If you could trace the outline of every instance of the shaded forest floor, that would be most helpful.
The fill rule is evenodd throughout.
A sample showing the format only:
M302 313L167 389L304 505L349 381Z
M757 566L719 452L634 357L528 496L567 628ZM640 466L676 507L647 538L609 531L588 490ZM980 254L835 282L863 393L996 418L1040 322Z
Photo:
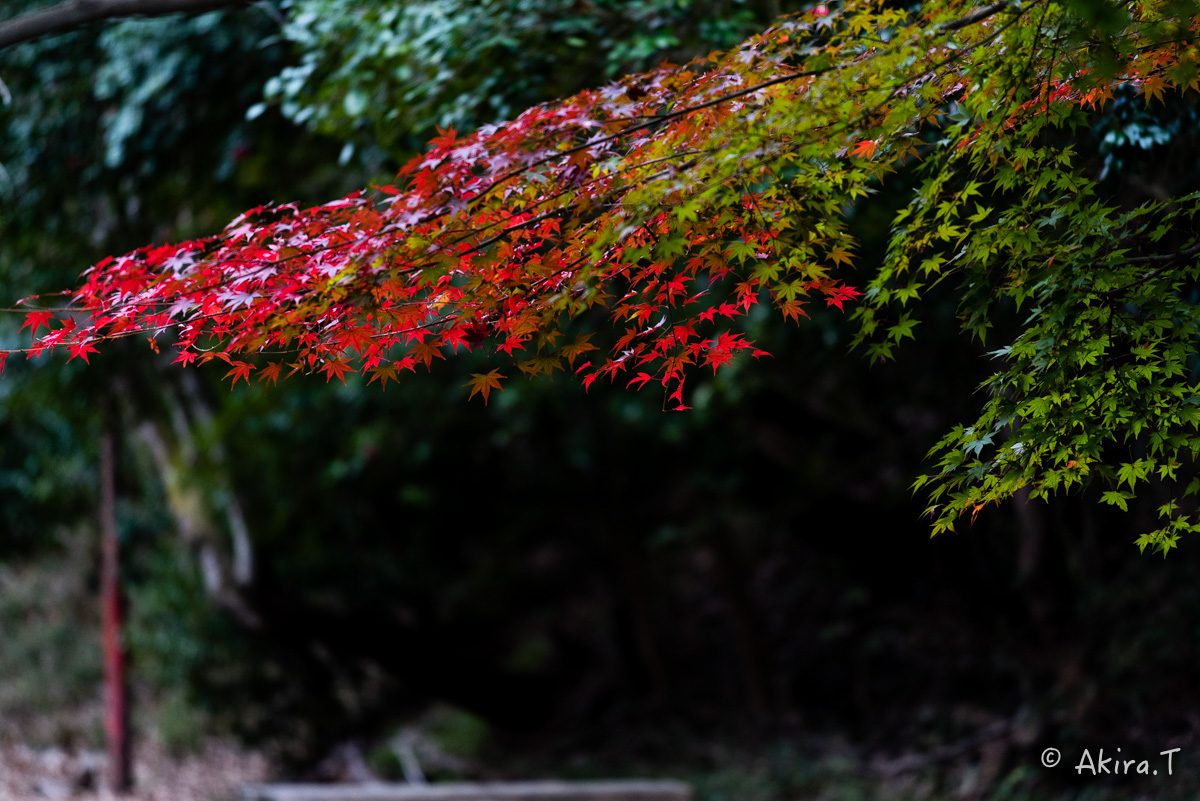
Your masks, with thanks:
M656 776L680 778L692 783L697 801L849 801L860 798L887 801L970 801L981 798L999 801L1133 801L1196 798L1200 783L1187 753L1181 754L1173 777L1094 776L1048 782L1034 754L1013 753L991 738L952 744L921 754L869 754L838 738L779 739L759 745L675 740L673 754L651 752L671 747L669 732L633 732L624 744L615 741L592 753L567 756L554 748L542 753L509 754L495 764L472 763L470 778L503 779ZM104 786L105 755L97 750L53 747L35 748L12 740L0 744L0 801L60 800L83 801L234 801L242 784L281 779L281 772L263 755L217 739L205 739L187 753L173 753L153 734L139 738L135 760L136 790L126 795L115 795ZM356 752L347 764L345 750L324 760L323 779L347 781L366 765ZM1074 756L1059 766L1059 774L1073 775Z
M99 751L66 749L56 747L36 749L21 743L0 744L0 801L32 801L36 799L71 799L75 801L106 801L117 798L127 801L220 801L237 798L237 789L241 784L261 781L269 777L268 763L262 756L218 740L207 741L196 753L172 755L154 738L145 738L137 745L134 768L137 784L135 792L117 797L104 784L105 755Z
M406 731L430 780L660 777L686 780L695 787L696 801L846 801L869 798L902 801L1059 801L1164 801L1200 798L1200 706L1195 686L1195 610L1200 609L1200 564L1194 560L1128 561L1093 583L1047 573L1042 584L989 584L960 573L968 558L946 559L953 582L927 567L919 574L931 599L895 590L910 583L899 555L869 563L900 579L859 578L877 597L850 610L819 605L805 617L784 606L773 612L779 643L803 643L798 699L771 729L736 721L711 695L744 693L736 660L713 648L684 663L702 674L696 688L666 709L629 695L597 704L594 714L565 719L559 728L515 738L456 708L415 706L372 733L352 728L331 741L359 754L339 767L328 744L285 767L243 747L207 738L213 712L240 708L215 700L199 711L174 675L163 673L151 687L145 665L133 665L137 789L128 801L221 801L234 798L239 784L268 780L355 780L363 767L387 781L403 778L390 741ZM95 590L87 549L79 545L45 561L0 566L0 799L109 799L104 790ZM1075 775L1083 746L1110 756L1156 757L1161 749L1179 747L1173 776ZM810 592L817 600L854 583L829 566L842 563L817 553ZM1019 615L1020 606L995 601L1012 596L1060 610L1063 619ZM1062 763L1051 770L1038 761L1045 747L1062 748ZM1008 674L1029 678L1030 689L1000 694ZM1078 585L1092 590L1074 608L1057 596ZM999 544L978 538L945 541L959 550ZM939 693L928 689L934 672L946 678ZM306 718L283 721L295 729Z

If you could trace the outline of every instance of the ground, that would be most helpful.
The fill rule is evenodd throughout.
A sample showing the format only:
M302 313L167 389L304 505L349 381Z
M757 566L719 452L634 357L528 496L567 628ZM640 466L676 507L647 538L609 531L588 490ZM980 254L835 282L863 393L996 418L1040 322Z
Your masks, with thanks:
M172 757L156 739L139 741L134 768L138 786L131 794L116 796L107 789L103 780L104 752L88 750L69 751L58 747L35 749L20 743L0 743L0 801L34 801L38 799L70 799L74 801L104 801L119 798L123 801L220 801L237 797L237 786L269 778L268 762L259 755L217 740L206 741L198 753Z

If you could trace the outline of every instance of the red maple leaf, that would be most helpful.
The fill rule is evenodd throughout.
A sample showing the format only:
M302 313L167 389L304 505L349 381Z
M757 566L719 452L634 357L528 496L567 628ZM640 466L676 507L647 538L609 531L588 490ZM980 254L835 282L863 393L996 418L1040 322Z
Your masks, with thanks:
M83 340L68 345L69 353L68 362L77 357L82 358L85 363L89 363L88 355L94 353L98 353L97 348L92 344L91 340Z
M261 368L258 380L261 383L270 380L274 386L277 384L282 365L280 362L273 362Z
M470 349L470 332L466 330L465 326L458 325L448 328L442 332L442 338L443 344L447 344L451 346L454 352L457 353L457 348L459 344L463 344L467 349Z
M232 369L225 374L224 378L232 377L231 389L234 386L239 378L243 379L247 384L249 383L248 376L253 367L252 363L241 361L231 361Z
M44 326L48 329L52 328L50 324L55 318L54 313L49 311L39 311L27 311L25 321L20 330L24 330L28 326L31 330L31 334L34 340L40 327Z
M319 369L325 373L327 377L327 382L331 380L335 375L345 384L344 374L351 369L351 365L345 359L327 359Z
M196 360L197 356L196 352L186 349L180 349L172 363L173 364L182 362L185 366L191 364Z

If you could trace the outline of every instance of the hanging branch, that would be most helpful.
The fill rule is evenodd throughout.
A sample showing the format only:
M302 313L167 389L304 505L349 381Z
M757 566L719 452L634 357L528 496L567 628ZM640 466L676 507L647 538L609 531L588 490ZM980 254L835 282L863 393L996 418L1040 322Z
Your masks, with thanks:
M91 23L134 16L160 16L179 13L197 13L235 5L244 5L246 0L70 0L53 6L26 13L0 23L0 50L17 44L71 31Z

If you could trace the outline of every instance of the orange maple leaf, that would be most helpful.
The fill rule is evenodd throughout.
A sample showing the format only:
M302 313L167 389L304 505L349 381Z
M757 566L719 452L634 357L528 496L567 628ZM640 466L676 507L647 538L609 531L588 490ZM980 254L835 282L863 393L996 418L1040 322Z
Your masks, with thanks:
M878 144L877 140L864 140L855 145L850 154L856 157L861 157L869 160L872 158Z
M471 380L463 386L471 386L471 391L467 399L469 400L477 394L482 394L486 406L489 398L490 392L493 388L502 390L501 381L504 377L498 369L493 369L485 374L481 374L475 373L471 374Z
M588 342L592 334L584 334L577 338L572 344L563 346L560 351L568 360L573 369L576 357L585 352L597 350L597 346Z
M387 382L390 380L398 383L398 367L395 363L386 365L378 365L370 370L370 377L368 381L368 385L376 380L380 381L381 387L386 388Z

